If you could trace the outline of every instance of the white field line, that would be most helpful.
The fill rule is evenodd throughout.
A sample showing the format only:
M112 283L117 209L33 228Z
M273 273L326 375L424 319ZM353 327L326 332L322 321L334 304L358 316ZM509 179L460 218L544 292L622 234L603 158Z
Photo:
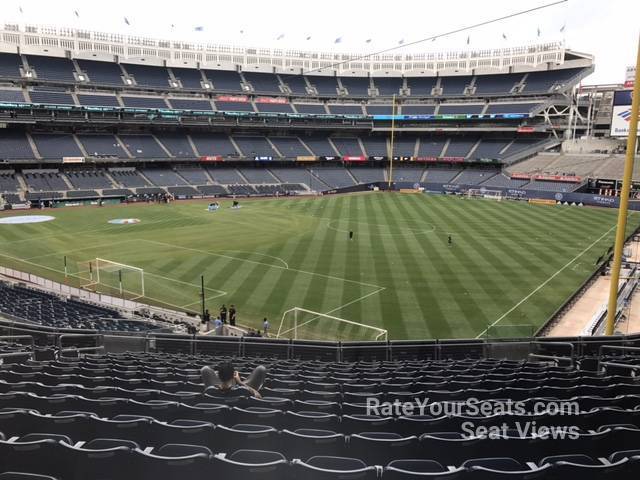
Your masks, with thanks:
M376 290L364 295L345 304L328 311L324 314L330 314L378 293L386 289L386 287L368 283L333 276L329 275L306 271L293 268L287 268L277 265L269 264L252 260L230 256L202 250L170 244L153 240L144 239L143 241L154 243L173 248L177 248L213 256L217 256L245 262L268 266L269 267L315 276L319 276L348 283L352 283L373 288ZM315 318L307 321L308 322L315 320Z
M287 268L283 266L266 263L239 257L236 257L209 251L162 242L154 240L144 239L139 240L148 242L171 248L176 248L208 255L220 257L238 261L262 265L283 270L287 270L298 273L337 280L347 283L351 283L365 286L377 289L386 288L379 285L343 278L321 273L313 272L292 268Z
M592 243L552 275L506 312L475 337L480 339L488 330L490 328L494 326L501 321L546 285L558 275L571 265L612 231L617 227L614 225L601 236Z
M1 253L0 254L1 257L5 257L18 262L24 263L58 273L65 274L64 270L54 268L25 259ZM200 288L200 285L182 281L177 279L156 274L147 271L143 269L145 275L147 275L182 284ZM90 279L80 276L81 273L87 273L88 270L75 273L67 273L67 276L77 278L85 281ZM218 293L219 294L212 298L227 295L226 291L208 287L204 289ZM180 308L178 305L173 305L151 297L144 297L162 303Z
M38 255L30 257L27 257L23 260L32 260L40 258L44 258L49 256L58 255L63 256L86 250L97 249L114 246L115 245L120 245L125 243L129 243L137 240L129 239L115 242L111 242L107 244L97 245L93 245L81 248L66 251L49 253L48 254Z
M208 300L212 300L220 297L226 295L226 292L204 298L205 304ZM187 308L193 305L201 303L202 301L200 298L199 300L183 305L179 308Z
M93 236L91 232L99 232L123 227L119 225L110 225L101 227L75 231L71 230L43 235L42 236L25 238L7 241L0 241L0 245L7 245L15 243L28 242L54 237L69 235L84 235ZM165 219L161 220L151 221L145 221L144 224L146 225L169 222L171 220Z
M353 300L345 304L323 313L325 315L329 315L346 307L353 304L361 301L371 296L379 293L386 289L386 287L380 287L380 288ZM320 318L320 315L316 315L316 316L298 325L297 324L297 329L301 327ZM279 334L283 335L295 329L295 327L284 331Z
M265 254L257 252L253 252L238 250L222 250L223 252L240 253L245 253L262 256L265 257L274 259L279 261L284 265L285 269L289 269L289 264L280 257L267 254Z

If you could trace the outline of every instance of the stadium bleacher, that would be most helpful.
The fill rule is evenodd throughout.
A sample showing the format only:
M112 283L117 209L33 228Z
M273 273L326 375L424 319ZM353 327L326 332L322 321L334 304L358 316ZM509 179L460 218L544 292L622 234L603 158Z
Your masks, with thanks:
M25 103L25 98L22 90L8 89L0 89L0 102L15 103L13 102L21 103Z
M106 95L84 94L78 94L77 97L80 105L89 106L96 106L119 107L120 105L118 102L117 97L113 95Z
M369 96L370 83L370 79L367 77L341 77L340 82L341 80L342 87L346 88L348 96L360 96L364 97Z
M212 111L213 109L210 100L195 99L169 98L168 101L171 106L175 109L197 110L200 111Z
M295 109L298 113L311 114L322 115L326 115L327 111L325 110L325 106L321 104L316 104L298 103L293 105Z
M280 87L280 83L277 76L273 74L254 72L243 72L243 75L246 81L252 86L255 93L264 94L273 94L280 95L282 92Z
M66 157L78 157L82 156L82 154L72 135L58 134L34 133L32 136L41 157L47 159L52 159Z
M111 169L109 172L113 179L123 187L126 188L131 188L148 187L149 183L141 176L138 173L135 169Z
M68 171L64 173L76 189L108 189L113 187L113 186L102 170L96 170L92 171Z
M140 86L145 86L165 88L169 87L169 75L167 70L163 67L137 64L127 64L123 63L121 65L128 74L134 77L136 84Z
M205 76L213 86L216 91L229 91L235 93L242 92L241 79L240 75L236 71L214 70L202 70Z
M32 55L29 55L25 57L30 67L35 69L38 78L43 80L67 82L75 82L74 72L75 70L73 64L69 59L56 57Z
M331 76L317 76L307 75L306 78L310 85L315 88L318 94L322 96L337 96L338 90L338 85L335 77Z
M98 84L118 86L124 85L122 77L123 73L119 64L111 62L105 62L90 60L78 59L77 62L81 70L86 73L89 79L91 84Z
M329 113L336 115L364 115L363 110L361 105L354 105L332 104L328 104Z
M8 53L0 52L0 76L10 78L20 78L21 74L20 70L22 67L22 63L19 55Z
M346 479L407 478L499 478L631 478L640 471L636 450L630 450L640 437L638 409L639 384L632 377L522 360L475 359L350 362L233 358L236 367L244 376L259 364L268 372L261 399L220 395L214 390L204 390L200 378L200 367L231 359L224 355L191 355L163 353L107 353L66 360L17 361L0 372L0 430L13 441L0 440L2 458L11 470L69 478L181 478L202 479L221 474L228 478L341 478ZM375 398L380 401L427 399L428 412L444 400L475 398L497 411L505 401L516 402L528 412L547 395L560 400L576 399L581 408L572 415L558 416L548 410L532 415L504 411L490 415L417 415L398 412L367 415L363 398ZM530 421L546 427L573 428L574 437L538 437L511 429L497 430L494 436L460 430L465 421L491 428ZM13 344L10 352L21 351Z
M422 97L432 96L432 89L436 86L438 79L437 77L407 77L406 79L407 87L409 88L411 96Z
M139 158L160 158L168 156L164 149L163 149L153 136L149 135L120 135L120 139L122 140L123 144L132 156Z
M71 94L61 91L55 91L50 88L44 88L31 90L29 93L32 103L41 104L64 105L75 105L75 102Z
M122 96L121 98L125 107L138 108L161 109L165 109L169 108L166 102L162 98L154 97L142 97L126 96Z
M268 103L256 102L255 107L258 112L275 113L293 113L293 109L291 105L287 103Z
M330 139L340 154L344 156L363 156L363 152L358 139L356 138L334 137Z
M374 77L373 82L378 91L379 96L387 96L398 95L400 94L400 90L403 86L403 81L401 78L393 77Z
M88 155L97 157L102 156L109 156L121 158L127 158L127 155L119 141L112 135L102 135L80 134L77 137L84 147L84 148Z

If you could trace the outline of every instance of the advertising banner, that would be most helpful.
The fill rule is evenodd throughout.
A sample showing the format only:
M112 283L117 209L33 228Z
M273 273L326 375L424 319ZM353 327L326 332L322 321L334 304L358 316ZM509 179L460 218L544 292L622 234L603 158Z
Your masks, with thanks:
M229 102L245 103L249 102L249 100L248 96L244 95L218 95L215 100Z
M612 136L623 137L628 136L631 116L632 90L619 90L614 93L612 112L611 130L610 135Z
M256 103L280 104L287 104L288 102L289 101L285 98L279 97L258 97L253 101Z

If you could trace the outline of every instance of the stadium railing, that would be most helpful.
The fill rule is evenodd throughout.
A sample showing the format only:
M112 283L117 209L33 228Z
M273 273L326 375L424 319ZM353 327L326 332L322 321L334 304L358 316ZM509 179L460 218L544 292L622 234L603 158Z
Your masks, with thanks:
M75 356L94 351L117 352L127 351L181 353L189 355L223 355L293 359L309 359L346 362L427 359L439 360L473 358L502 358L517 359L536 358L564 364L573 362L576 358L586 356L599 357L601 346L640 347L640 334L623 336L575 337L544 337L525 339L476 339L370 342L344 342L280 340L269 338L241 337L212 337L155 333L105 332L76 330L72 332L39 326L0 321L0 334L33 338L34 346L53 346L69 356Z

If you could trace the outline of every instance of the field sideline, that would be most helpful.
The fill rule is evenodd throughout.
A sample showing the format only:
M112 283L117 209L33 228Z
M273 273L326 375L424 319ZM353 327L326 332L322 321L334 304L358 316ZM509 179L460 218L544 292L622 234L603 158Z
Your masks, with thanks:
M594 270L594 262L613 242L617 210L558 206L534 206L527 203L380 192L331 197L252 200L241 200L242 209L230 210L230 201L223 200L220 212L206 212L206 202L179 202L169 205L139 205L53 209L42 213L56 216L56 220L42 224L0 225L0 264L59 280L63 280L63 256L67 256L69 273L86 278L86 261L99 257L145 269L146 296L182 309L199 310L200 275L205 277L207 306L215 312L221 303L236 304L240 324L258 326L265 315L276 328L283 311L293 307L301 307L388 329L390 339L443 338L472 338L484 334L493 323L492 331L508 333L508 325L541 325ZM325 324L317 325L317 336L324 338L360 338L360 332ZM116 218L140 218L140 225L110 225L106 221ZM638 215L630 216L629 233L640 224ZM354 240L349 240L348 231L354 231ZM4 212L13 215L34 212Z

